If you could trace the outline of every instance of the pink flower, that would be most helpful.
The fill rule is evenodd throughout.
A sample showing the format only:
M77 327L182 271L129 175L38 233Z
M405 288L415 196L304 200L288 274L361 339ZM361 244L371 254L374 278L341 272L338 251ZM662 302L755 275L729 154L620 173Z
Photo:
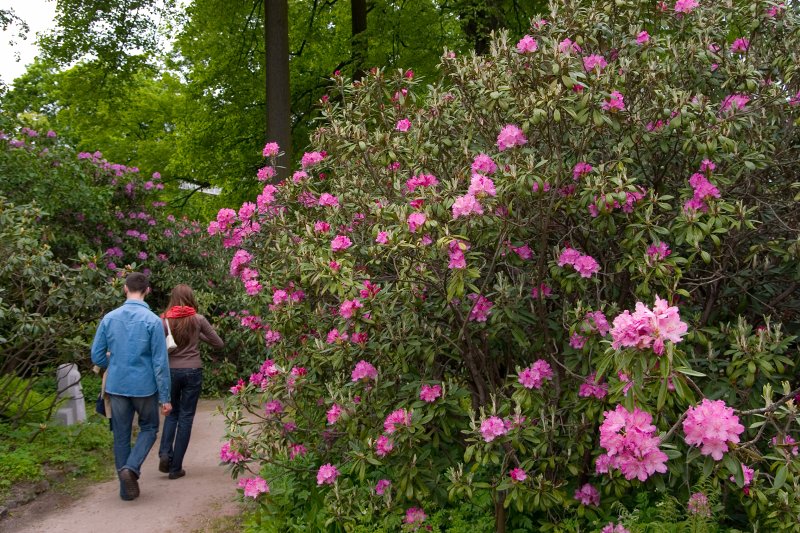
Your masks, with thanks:
M327 423L330 425L335 424L341 416L343 410L338 404L334 403L329 409L326 413Z
M396 130L402 132L407 132L411 125L410 119L403 119L399 120L396 125Z
M748 38L736 38L730 47L731 53L740 53L745 54L749 49L750 44Z
M601 531L601 533L630 533L630 531L621 524L614 524L613 522L609 522Z
M584 68L587 72L590 71L595 70L598 75L607 65L605 58L601 55L593 54L583 58L583 62Z
M232 449L233 443L232 441L228 441L221 446L220 453L220 458L222 462L236 464L241 462L245 460L244 456L236 450Z
M584 278L589 278L600 270L599 265L595 259L590 256L583 255L576 259L573 265L576 271Z
M246 387L246 383L241 379L239 379L236 385L231 387L230 389L229 389L232 394L236 395L240 393Z
M523 482L527 478L527 474L523 469L519 468L515 468L509 471L509 475L514 482Z
M425 224L426 220L426 214L419 212L414 212L408 216L407 221L408 226L410 232L415 233L419 227Z
M270 489L266 481L257 476L253 478L244 478L239 480L238 485L239 487L244 489L244 497L251 497L255 499L259 494L268 493Z
M325 157L324 153L320 152L305 152L301 160L301 165L303 169L307 169L320 163Z
M374 491L379 495L383 495L387 489L391 488L391 481L387 479L382 479L377 482Z
M583 256L578 251L567 246L562 252L559 257L558 262L558 266L563 267L566 265L574 266L576 260Z
M499 151L504 151L513 147L525 145L527 140L522 131L518 126L511 124L504 126L498 135L497 140L497 146Z
M483 209L480 203L473 195L467 194L456 199L452 206L453 219L456 219L462 216L467 216L471 214L483 215Z
M302 456L306 455L307 451L306 447L301 444L291 444L289 448L289 456L291 460L295 459L298 456L302 457Z
M529 35L525 35L516 45L517 52L521 54L530 53L534 52L538 50L538 43L534 38Z
M674 6L674 11L677 13L689 13L696 8L700 4L695 0L677 0Z
M300 170L293 172L292 179L293 183L299 183L308 178L308 174L304 171Z
M340 473L334 465L327 463L319 468L317 475L317 485L330 484L334 484L336 480Z
M361 359L356 365L351 374L351 380L354 382L371 379L376 381L378 374L376 368L371 364Z
M659 448L660 440L656 434L656 428L652 423L652 418L650 414L637 408L631 412L621 405L617 405L615 411L604 411L604 420L600 428L600 446L607 451L608 466L619 469L627 480L635 478L644 481L655 472L665 473L667 471L666 462L668 458Z
M271 166L266 166L259 169L257 173L257 177L259 181L267 181L272 178L276 175L276 170Z
M363 305L360 301L356 299L343 301L339 308L339 315L346 319L350 319L354 314L356 310L363 307Z
M688 501L687 506L688 511L692 514L707 517L711 517L711 508L707 496L702 492L698 492L691 495Z
M649 245L646 252L648 257L653 261L659 261L664 259L670 255L671 253L669 246L663 242L658 242L660 243Z
M387 244L389 240L388 235L386 231L381 231L376 238L375 241L376 242L380 244Z
M329 344L333 344L340 341L345 341L349 338L348 334L344 331L340 333L335 327L334 329L330 330L327 336L326 342Z
M573 52L580 53L581 49L579 45L567 37L558 44L558 51L564 54L569 55Z
M531 290L531 297L535 299L544 298L548 297L552 294L552 290L546 283L541 283L538 287L534 286Z
M625 110L624 97L622 94L617 91L613 91L610 95L610 98L601 104L601 109L612 112L623 111Z
M601 336L607 335L610 329L607 319L603 312L598 310L599 311L588 312L585 316L582 328L583 333L592 333L596 332Z
M774 436L771 440L771 446L777 446L788 455L790 452L792 456L796 456L800 453L796 441L789 435L785 435L781 440L779 445L778 437Z
M422 524L426 520L427 516L422 508L413 507L406 510L406 515L404 519L404 524L417 525Z
M685 439L687 444L701 446L701 455L709 455L717 461L722 459L724 452L728 451L728 442L738 443L740 434L744 432L744 428L740 423L732 408L726 406L725 402L721 400L712 401L705 399L698 405L689 407L683 425L686 435Z
M587 376L583 384L580 385L578 395L581 397L594 397L602 400L608 394L608 384L597 380L595 372Z
M482 322L486 322L489 315L494 304L489 300L483 296L475 293L468 295L468 299L472 300L474 303L470 311L469 318L470 321Z
M420 174L413 176L406 181L406 187L408 192L413 192L418 187L433 187L438 185L439 181L434 175L430 174Z
M577 500L583 505L587 505L600 506L600 493L595 487L588 483L586 483L575 492L574 497Z
M453 269L462 269L466 268L466 262L464 252L470 248L469 244L463 241L457 239L452 241L448 245L450 262L449 263L448 268Z
M506 434L508 430L503 420L496 416L491 416L481 423L480 431L485 442L490 442L498 437Z
M722 102L720 108L720 112L724 113L728 112L732 113L736 111L742 111L750 100L750 98L743 94L732 94L725 97Z
M677 307L669 306L668 302L657 297L652 311L641 302L637 302L636 309L633 314L626 310L614 319L612 331L612 348L617 349L624 347L633 347L639 349L646 349L652 347L655 353L661 355L664 350L664 341L668 340L674 343L679 343L688 330L687 324L681 321Z
M518 382L524 387L528 389L540 389L543 385L545 380L551 380L553 376L553 372L551 367L544 359L539 359L530 366L522 370L518 375Z
M273 157L278 155L279 151L279 145L274 142L270 142L265 145L263 149L263 157Z
M422 385L420 393L419 398L426 402L431 403L441 396L442 390L441 386L437 384L432 386L426 385Z
M283 407L280 401L276 400L271 400L273 401L268 402L265 407L265 411L266 415L270 415L279 414L283 411Z
M328 222L324 221L317 221L314 225L314 230L319 233L327 233L330 229L330 225Z
M590 164L582 161L577 163L573 169L573 178L576 182L583 176L589 173L594 169Z
M389 454L393 449L393 444L389 438L384 435L380 435L376 441L375 445L376 451L376 456L383 457Z
M642 45L646 44L650 40L650 36L648 32L646 31L641 31L637 36L637 44Z
M577 350L582 349L585 344L587 339L578 333L574 333L570 338L569 343L571 347Z
M480 198L487 195L492 197L496 196L496 190L493 181L489 178L481 174L472 174L470 186L468 190L468 195L471 195L477 198Z
M361 345L365 345L368 339L368 336L366 332L356 332L352 334L351 339L353 343Z
M352 241L348 237L344 235L337 235L331 242L331 250L335 252L347 249L352 245Z
M384 429L387 434L391 434L397 430L399 426L411 426L411 413L405 409L398 409L388 415L384 422Z
M318 205L323 206L335 207L339 207L339 202L337 197L328 193L323 193L319 198Z
M482 174L487 175L493 174L497 170L497 166L490 156L480 153L474 159L471 167L473 172Z
M253 296L261 292L263 287L258 281L254 280L248 280L244 282L245 290L248 295Z

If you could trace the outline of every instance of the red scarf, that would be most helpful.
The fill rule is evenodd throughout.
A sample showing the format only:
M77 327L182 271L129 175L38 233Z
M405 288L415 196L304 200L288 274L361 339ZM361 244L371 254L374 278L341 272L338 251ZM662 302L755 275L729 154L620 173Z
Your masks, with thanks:
M167 318L182 318L192 316L196 314L196 310L192 307L188 306L173 306L166 311L165 316Z

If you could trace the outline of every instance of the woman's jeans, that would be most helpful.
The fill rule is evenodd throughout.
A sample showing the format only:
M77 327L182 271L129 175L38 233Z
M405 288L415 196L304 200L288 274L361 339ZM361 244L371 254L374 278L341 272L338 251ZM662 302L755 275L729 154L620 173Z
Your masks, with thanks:
M171 397L172 411L165 418L163 432L159 450L159 458L169 458L169 473L176 473L182 470L182 464L190 439L193 421L202 387L202 369L180 369L170 369L171 379Z

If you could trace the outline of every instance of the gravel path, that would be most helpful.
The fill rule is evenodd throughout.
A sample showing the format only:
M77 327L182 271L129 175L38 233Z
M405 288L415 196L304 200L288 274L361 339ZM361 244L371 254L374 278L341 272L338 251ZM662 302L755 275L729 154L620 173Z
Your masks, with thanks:
M236 487L227 470L219 465L220 440L224 433L224 419L215 412L220 402L201 400L195 419L190 444L184 460L185 477L173 481L158 471L157 441L144 464L140 481L141 496L133 501L123 501L118 496L119 483L115 480L90 487L78 500L34 514L28 510L0 525L0 530L18 533L112 533L187 532L200 530L213 519L225 515L235 515L240 511L236 500Z

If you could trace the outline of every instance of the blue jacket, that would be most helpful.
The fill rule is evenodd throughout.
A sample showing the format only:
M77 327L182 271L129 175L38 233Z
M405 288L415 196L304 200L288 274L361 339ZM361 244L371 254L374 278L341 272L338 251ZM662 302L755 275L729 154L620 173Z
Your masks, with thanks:
M160 318L150 310L149 306L143 301L129 299L120 307L106 314L99 325L92 345L91 356L93 363L103 368L108 368L106 383L106 393L134 397L146 397L158 393L159 403L170 403L170 373L165 336Z

